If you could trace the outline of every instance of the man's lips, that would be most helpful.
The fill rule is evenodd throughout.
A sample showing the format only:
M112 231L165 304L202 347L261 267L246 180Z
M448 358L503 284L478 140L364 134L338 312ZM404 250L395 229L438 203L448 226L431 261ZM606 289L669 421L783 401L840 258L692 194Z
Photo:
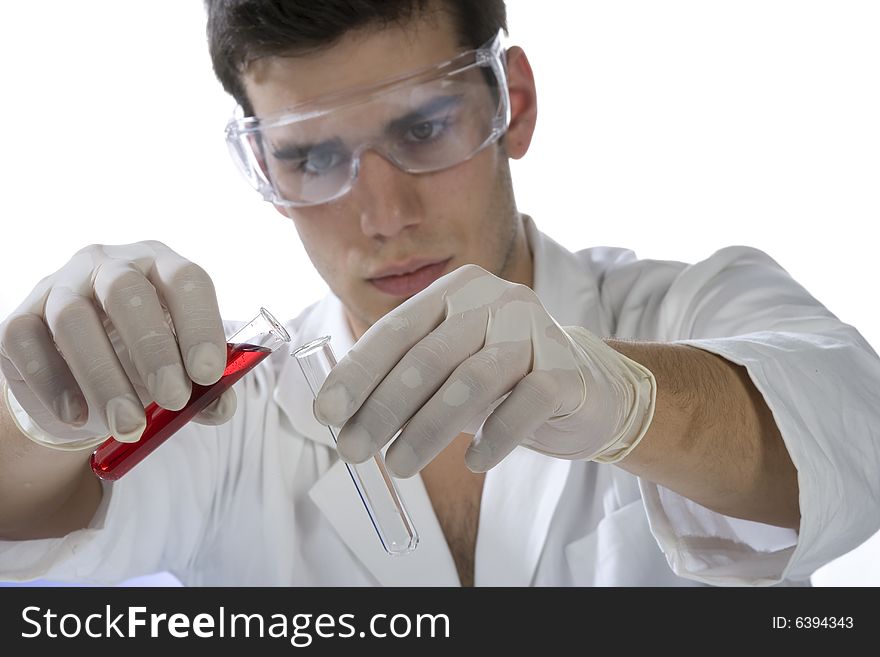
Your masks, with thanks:
M443 274L445 269L451 258L443 260L414 259L382 270L376 275L368 279L370 283L381 291L392 296L401 297L407 297L417 293L428 286Z
M448 261L448 259L438 258L413 257L409 259L389 266L376 271L366 278L371 280L385 277L402 275L412 273L426 266L432 265Z

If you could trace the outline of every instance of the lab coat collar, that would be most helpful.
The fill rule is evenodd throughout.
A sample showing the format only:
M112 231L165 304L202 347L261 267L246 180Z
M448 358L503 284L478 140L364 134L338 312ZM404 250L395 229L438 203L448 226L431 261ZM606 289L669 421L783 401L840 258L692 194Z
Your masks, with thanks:
M533 289L550 315L562 326L580 326L601 336L607 335L611 328L606 326L599 308L599 296L596 275L578 256L538 230L533 220L527 215L522 215L523 223L533 260Z
M570 470L571 462L553 458L519 447L511 455L487 473L483 490L476 550L475 581L477 585L524 586L532 583L552 519ZM338 460L313 486L309 494L353 552L383 586L453 586L459 583L454 563L420 475L396 481L420 537L419 547L407 556L391 558L382 549L342 462ZM577 325L602 334L595 277L572 253L538 231L530 217L522 216L533 260L533 288L549 313L563 326ZM334 448L328 429L316 421L312 413L313 396L292 357L282 371L273 397L298 433L320 443ZM303 322L294 324L296 345L330 333L337 359L341 359L354 344L340 300L331 294L303 314Z

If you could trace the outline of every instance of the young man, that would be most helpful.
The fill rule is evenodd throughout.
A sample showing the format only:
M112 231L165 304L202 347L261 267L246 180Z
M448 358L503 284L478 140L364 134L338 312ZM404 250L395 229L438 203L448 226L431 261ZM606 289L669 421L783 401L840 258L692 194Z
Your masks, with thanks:
M535 125L537 98L528 59L520 48L501 49L496 37L505 24L503 2L479 0L308 2L213 0L207 3L212 57L219 78L244 109L226 132L235 157L254 186L293 222L311 259L333 292L287 325L298 344L329 333L341 360L314 401L293 359L280 352L244 379L229 393L117 483L100 483L85 464L91 449L104 434L135 441L144 429L143 403L152 400L171 410L186 404L192 383L213 383L223 370L225 333L207 273L158 242L87 247L42 282L1 327L0 360L19 427L0 409L0 577L110 581L166 569L188 584L385 585L619 585L764 584L805 582L816 568L859 544L877 530L880 361L854 328L841 323L761 251L732 246L695 265L639 260L626 250L590 249L574 255L550 240L516 207L507 162L526 154ZM390 443L386 456L420 535L420 546L394 561L383 552L340 458L362 462ZM338 452L321 422L340 427Z

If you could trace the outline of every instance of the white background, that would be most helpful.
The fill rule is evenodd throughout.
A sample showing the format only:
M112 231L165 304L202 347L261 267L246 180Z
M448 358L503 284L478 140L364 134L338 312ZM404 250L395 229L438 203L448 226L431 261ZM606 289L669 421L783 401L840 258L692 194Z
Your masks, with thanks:
M856 325L873 345L880 345L880 316L875 299L876 246L870 237L880 214L880 38L880 2L836 0L641 1L588 2L509 0L510 42L524 46L534 67L539 93L539 121L531 152L513 167L520 209L533 215L543 230L573 250L595 245L627 246L647 258L695 261L728 244L748 244L765 250L844 321ZM9 313L41 277L61 266L81 245L158 239L205 267L214 278L225 317L248 319L261 304L287 319L324 292L324 285L311 268L292 226L245 185L229 161L221 133L233 105L214 78L206 48L202 2L55 2L0 4L0 59L3 63L0 216L4 232L0 262L0 318ZM814 583L822 585L880 585L880 536L816 573Z

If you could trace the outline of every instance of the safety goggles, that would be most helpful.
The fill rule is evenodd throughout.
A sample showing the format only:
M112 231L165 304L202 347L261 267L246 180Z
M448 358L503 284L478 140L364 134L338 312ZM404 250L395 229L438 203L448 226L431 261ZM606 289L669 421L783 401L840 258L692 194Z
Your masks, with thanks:
M362 153L371 149L407 173L437 172L468 160L505 133L509 120L509 101L500 31L491 41L478 49L464 52L450 60L366 87L327 95L270 116L231 119L226 128L226 139L234 161L254 188L273 204L291 207L309 206L329 202L349 192L358 175Z

